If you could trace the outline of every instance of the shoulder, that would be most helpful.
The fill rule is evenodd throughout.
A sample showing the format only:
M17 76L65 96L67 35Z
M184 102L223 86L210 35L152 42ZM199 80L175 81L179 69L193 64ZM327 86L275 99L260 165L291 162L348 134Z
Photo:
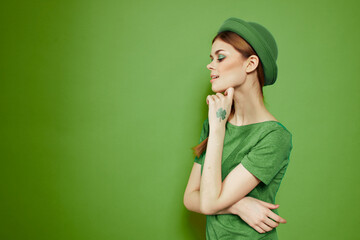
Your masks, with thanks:
M281 123L277 121L273 122L275 123L277 128L281 128L280 129L285 132L283 133L291 136L292 136L292 134L288 128L286 127Z
M290 138L292 137L292 133L290 132L288 128L287 128L281 123L277 121L273 121L268 124L269 125L264 125L262 130L262 137L264 137L270 134L275 137L281 137Z
M269 124L262 129L257 145L266 145L274 147L292 148L292 133L282 124L279 122L275 121L270 124Z

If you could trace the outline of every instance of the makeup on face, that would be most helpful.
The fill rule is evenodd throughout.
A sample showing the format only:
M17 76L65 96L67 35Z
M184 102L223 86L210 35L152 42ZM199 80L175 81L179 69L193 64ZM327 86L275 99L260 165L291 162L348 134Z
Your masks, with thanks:
M223 49L218 49L215 53L216 56L220 51L226 51ZM211 62L213 59L213 58L211 54L210 55ZM222 54L218 54L221 55L222 55ZM225 55L223 55L223 56L224 56Z
M220 51L224 51L224 49L219 49L215 51L215 55ZM210 53L210 58L212 58L212 55Z
M219 58L217 59L220 63L225 57L225 55L221 54L219 54ZM214 60L212 59L211 59L210 63Z

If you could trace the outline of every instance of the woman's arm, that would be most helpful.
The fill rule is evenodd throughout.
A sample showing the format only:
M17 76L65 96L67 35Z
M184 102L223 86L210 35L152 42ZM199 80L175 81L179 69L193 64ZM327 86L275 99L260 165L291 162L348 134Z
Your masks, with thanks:
M246 196L236 203L229 208L229 211L239 216L243 220L250 226L260 233L262 233L270 231L281 223L286 223L286 220L273 212L269 209L275 209L279 207L279 205L277 205L262 201L258 199L248 196Z
M264 233L270 231L281 223L286 223L286 220L274 213L269 209L274 209L280 206L265 202L249 196L246 196L237 202L233 205L229 207L210 215L232 214L237 215L250 226L254 229L260 233ZM202 214L200 207L199 189L189 194L188 198L190 203L186 206L188 210ZM268 218L271 217L272 219Z
M212 129L210 125L210 131L207 144L207 148L204 163L203 171L200 184L200 207L202 212L208 215L214 214L222 209L230 207L244 197L261 182L261 181L245 168L243 167L241 163L230 172L223 182L221 178L221 162L225 130L224 126Z
M231 206L213 213L213 215L226 214L232 214L237 215L245 221L246 223L257 231L261 233L265 231L269 231L273 228L267 226L277 227L278 224L267 218L270 217L276 221L282 223L286 223L286 220L273 213L270 209L274 209L278 207L278 206L270 203L264 202L255 198L249 197L251 196L246 196ZM187 209L198 213L205 214L201 211L200 206L200 191L201 169L201 165L197 163L194 163L192 168L187 186L184 195L184 204ZM262 224L266 224L265 226Z
M201 164L194 162L189 178L184 194L183 202L186 208L191 211L203 214L206 214L201 211L200 204L200 192L201 170ZM226 209L222 209L220 213L217 212L217 214L229 214L232 212L230 212L227 207Z
M203 170L200 185L200 210L206 214L213 214L228 207L229 207L244 197L261 182L260 180L245 168L241 163L231 171L224 181L222 183L221 169L222 157L225 132L225 126L230 112L233 99L234 88L230 87L225 92L225 96L219 92L215 95L209 95L207 98L207 102L209 106L209 112L208 116L210 129L207 144L205 159L203 165Z
M185 206L188 210L202 214L206 214L204 213L203 213L200 207L200 191L198 190L196 190L190 193L186 196L186 201L184 198L184 204ZM226 208L222 210L221 210L214 214L214 215L223 214L232 214L232 213L229 209L231 208Z

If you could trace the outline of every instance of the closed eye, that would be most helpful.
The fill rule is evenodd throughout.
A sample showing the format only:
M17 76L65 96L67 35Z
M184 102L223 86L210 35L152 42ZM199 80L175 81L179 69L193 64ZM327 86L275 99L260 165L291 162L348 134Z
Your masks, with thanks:
M222 57L217 59L220 63L225 57L225 56L220 54L219 56L224 56ZM211 63L213 59L211 59L210 62Z

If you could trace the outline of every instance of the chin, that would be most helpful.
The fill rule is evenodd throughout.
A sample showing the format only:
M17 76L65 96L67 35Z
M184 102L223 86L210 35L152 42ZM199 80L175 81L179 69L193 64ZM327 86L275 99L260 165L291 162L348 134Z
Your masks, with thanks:
M220 88L213 85L212 84L212 88L211 88L213 92L217 93L221 93L225 92L226 88L224 89L225 88Z

